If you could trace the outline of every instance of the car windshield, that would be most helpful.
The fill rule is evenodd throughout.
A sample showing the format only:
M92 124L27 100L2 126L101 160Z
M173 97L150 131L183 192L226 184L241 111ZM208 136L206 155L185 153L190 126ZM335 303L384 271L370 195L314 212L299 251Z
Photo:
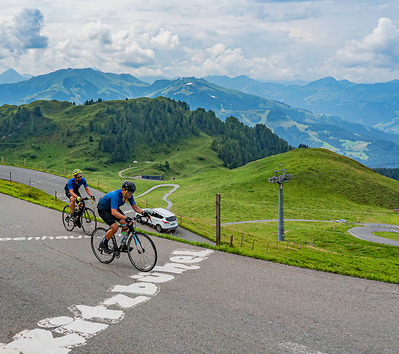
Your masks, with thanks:
M177 219L175 215L171 216L170 216L165 219L168 221L175 221Z

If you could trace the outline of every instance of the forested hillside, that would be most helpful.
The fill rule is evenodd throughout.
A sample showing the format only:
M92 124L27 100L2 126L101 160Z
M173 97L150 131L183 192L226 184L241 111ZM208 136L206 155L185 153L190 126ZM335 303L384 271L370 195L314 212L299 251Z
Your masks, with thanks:
M68 155L80 147L86 151L90 149L93 156L107 156L107 162L111 163L131 160L139 158L148 158L187 139L198 137L202 133L214 138L212 148L216 151L226 167L235 168L257 159L288 151L292 148L283 140L263 125L248 127L232 117L223 122L216 117L214 112L201 109L191 111L186 103L161 97L156 99L142 98L129 100L100 102L79 106L67 102L49 101L38 101L22 106L11 106L7 105L0 107L0 130L2 155L8 152L23 157L29 156L35 158L45 148L46 144L52 144L55 150L64 149L63 153ZM62 150L55 153L60 156Z
M397 180L399 180L399 169L397 168L375 168L374 170L384 176Z

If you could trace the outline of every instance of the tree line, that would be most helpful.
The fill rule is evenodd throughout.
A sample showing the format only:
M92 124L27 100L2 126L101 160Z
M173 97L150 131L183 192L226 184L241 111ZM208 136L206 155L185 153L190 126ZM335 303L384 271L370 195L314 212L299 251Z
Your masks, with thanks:
M109 118L102 123L92 122L92 129L104 134L99 143L99 150L111 154L111 162L125 161L140 153L142 149L160 149L164 146L171 146L191 137L197 136L202 132L214 138L212 149L217 152L227 168L236 168L254 160L288 151L292 148L286 141L280 138L263 125L259 124L254 127L246 126L236 118L230 117L224 122L217 118L214 112L205 110L201 107L192 112L186 103L165 98L158 98L154 99L138 99L129 101L122 110L108 110L105 114Z
M384 176L397 180L399 180L399 168L374 168L373 170Z

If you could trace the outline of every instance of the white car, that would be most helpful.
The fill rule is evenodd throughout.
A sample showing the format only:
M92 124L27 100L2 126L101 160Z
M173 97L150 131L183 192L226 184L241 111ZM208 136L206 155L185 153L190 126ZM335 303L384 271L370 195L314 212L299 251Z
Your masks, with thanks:
M168 232L173 232L177 229L178 225L177 217L173 213L166 209L162 208L155 208L151 209L147 208L142 210L146 211L152 218L148 220L143 216L140 221L143 224L147 224L155 228L159 232L167 231Z

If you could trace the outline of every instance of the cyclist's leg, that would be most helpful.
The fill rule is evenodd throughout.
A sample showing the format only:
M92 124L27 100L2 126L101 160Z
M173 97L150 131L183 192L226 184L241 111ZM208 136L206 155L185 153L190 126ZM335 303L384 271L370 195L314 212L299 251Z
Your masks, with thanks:
M71 217L75 217L74 213L75 209L76 197L72 196L68 190L67 195L70 199L70 203ZM80 194L79 191L75 190L74 189L74 193L78 195L80 198Z
M118 229L118 224L116 219L109 211L102 209L98 209L98 213L99 215L105 223L109 225L110 228L107 231L105 237L102 242L103 246L108 246L108 242L114 235Z

